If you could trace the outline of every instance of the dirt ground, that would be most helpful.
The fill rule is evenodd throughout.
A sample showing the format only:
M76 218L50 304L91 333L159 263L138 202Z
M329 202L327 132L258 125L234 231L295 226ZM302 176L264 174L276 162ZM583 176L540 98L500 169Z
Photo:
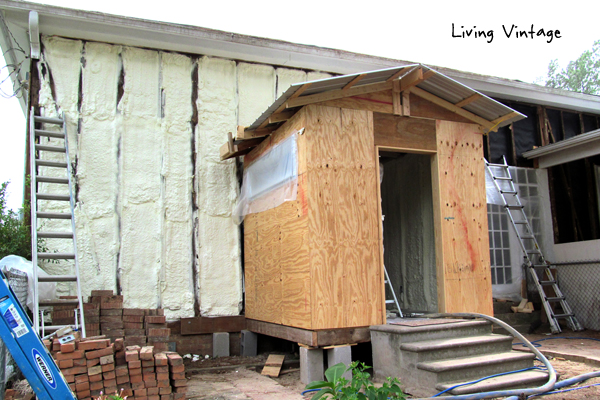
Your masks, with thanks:
M310 395L301 396L304 386L300 381L300 373L293 359L285 364L281 374L277 379L259 375L268 355L261 355L257 357L227 357L219 359L208 359L192 363L187 359L187 373L190 379L189 384L188 399L197 400L302 400L310 399ZM569 361L561 357L549 357L551 363L559 376L559 380L570 378L581 374L600 370L600 366L587 364L583 362ZM571 400L600 399L600 386L561 393L536 397L551 400ZM594 378L571 388L600 383L600 378Z

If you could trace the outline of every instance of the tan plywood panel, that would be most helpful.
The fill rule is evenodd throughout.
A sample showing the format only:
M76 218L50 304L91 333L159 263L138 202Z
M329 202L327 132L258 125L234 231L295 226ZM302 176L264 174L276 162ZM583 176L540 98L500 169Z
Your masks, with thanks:
M374 135L375 145L383 147L389 147L408 151L417 152L431 153L436 151L436 124L434 120L404 117L388 114L374 113L373 117L374 123Z
M440 305L447 312L456 312L468 310L492 315L492 308L489 251L482 138L475 125L442 121L437 121L437 140L438 154L435 161L434 182L438 189L434 191L434 204L437 227L438 280L443 277L443 288L440 292Z

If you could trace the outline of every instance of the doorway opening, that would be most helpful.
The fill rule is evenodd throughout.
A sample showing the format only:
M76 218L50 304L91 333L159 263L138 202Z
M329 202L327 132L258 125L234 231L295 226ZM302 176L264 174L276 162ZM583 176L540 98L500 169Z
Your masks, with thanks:
M431 155L385 151L379 150L381 203L383 231L384 263L403 313L436 313L438 309L433 204ZM386 285L386 299L392 299L390 286ZM388 309L396 307L388 304Z

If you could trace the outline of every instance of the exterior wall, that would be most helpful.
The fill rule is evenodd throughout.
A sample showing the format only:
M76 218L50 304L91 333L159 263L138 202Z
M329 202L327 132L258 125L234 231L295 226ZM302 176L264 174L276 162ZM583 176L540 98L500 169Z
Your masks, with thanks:
M77 235L84 297L95 289L112 289L124 295L126 307L164 308L168 318L190 317L198 312L202 315L236 315L240 312L242 297L241 252L239 229L230 218L238 193L235 161L219 161L219 147L238 124L248 125L267 108L290 83L313 78L319 74L202 56L193 56L115 45L43 36L43 54L38 66L40 73L39 105L46 116L57 116L57 106L67 117L71 163L75 166ZM44 266L50 273L69 273L72 266L67 263L51 263ZM49 249L64 250L59 241L47 241ZM43 175L52 175L52 171L39 171ZM45 192L57 192L48 186ZM65 288L61 288L61 294L69 294Z

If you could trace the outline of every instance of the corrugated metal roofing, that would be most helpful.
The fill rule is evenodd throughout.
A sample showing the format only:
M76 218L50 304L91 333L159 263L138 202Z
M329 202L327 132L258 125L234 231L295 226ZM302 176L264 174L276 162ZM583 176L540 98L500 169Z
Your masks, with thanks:
M309 87L296 98L301 99L307 96L342 89L356 78L363 75L362 79L353 86L354 89L364 85L383 83L401 71L406 70L397 78L400 79L410 73L417 68L422 68L424 74L431 70L434 74L415 86L450 103L455 104L477 93L482 96L462 108L490 122L508 114L515 113L510 117L496 126L501 127L526 117L526 116L490 98L479 92L460 83L453 79L422 64L415 64L391 68L340 76L308 82L297 83L291 86L246 130L251 130L259 128L277 110L289 100L306 84L310 83Z

